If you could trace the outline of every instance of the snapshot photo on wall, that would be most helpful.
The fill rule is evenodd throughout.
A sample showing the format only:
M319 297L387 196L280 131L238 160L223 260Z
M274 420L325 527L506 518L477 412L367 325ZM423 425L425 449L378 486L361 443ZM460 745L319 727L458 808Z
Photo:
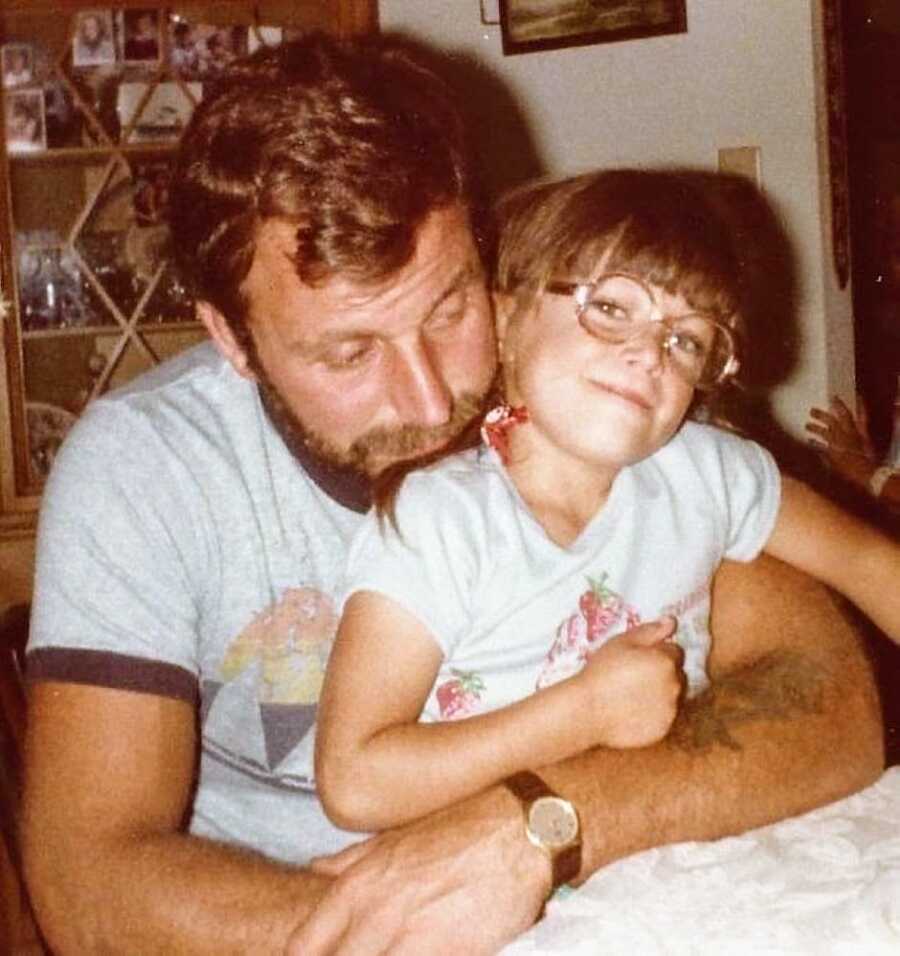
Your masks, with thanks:
M72 43L72 62L75 67L93 67L114 64L116 60L116 51L112 11L108 9L92 9L82 11L77 15Z
M153 64L159 62L161 54L160 23L160 14L156 9L127 9L121 12L123 47L123 58L126 63Z
M2 73L3 87L7 89L28 84L34 80L33 50L29 44L11 43L3 45L0 49L0 69Z
M169 55L170 65L175 73L186 78L212 77L223 72L237 58L247 53L249 45L247 26L220 26L204 23L195 23L179 18L171 22Z
M33 152L46 149L46 130L43 91L37 88L5 93L5 134L8 153L20 153Z

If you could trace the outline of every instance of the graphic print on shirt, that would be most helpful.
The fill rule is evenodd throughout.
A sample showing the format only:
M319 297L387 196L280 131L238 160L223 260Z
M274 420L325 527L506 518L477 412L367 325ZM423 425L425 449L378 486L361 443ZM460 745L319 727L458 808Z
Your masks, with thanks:
M599 578L587 577L588 589L581 594L578 604L578 611L567 617L557 628L554 640L541 668L536 683L536 689L550 686L579 672L584 665L588 654L614 635L635 626L641 622L640 614L607 584L608 575L605 571Z
M453 668L451 671L452 677L438 686L435 691L441 719L446 721L468 717L480 712L482 708L482 696L485 690L485 686L479 674L474 671L463 671Z
M259 612L229 645L219 668L220 681L203 681L201 718L204 734L204 748L217 759L278 786L307 789L312 787L312 741L316 712L328 658L340 620L331 598L314 588L287 588L280 600ZM295 773L278 767L302 743L310 753L301 755ZM242 753L226 748L219 742L234 739L243 741ZM247 715L256 714L259 722L247 727ZM249 756L255 749L260 759Z

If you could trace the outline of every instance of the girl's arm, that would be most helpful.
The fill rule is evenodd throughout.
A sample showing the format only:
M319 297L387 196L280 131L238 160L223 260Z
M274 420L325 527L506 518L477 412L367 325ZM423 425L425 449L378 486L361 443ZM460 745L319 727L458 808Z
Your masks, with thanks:
M848 513L802 483L784 476L782 482L782 500L776 524L765 550L770 554L812 575L846 596L895 642L900 643L900 543L874 527Z
M641 626L604 645L579 674L500 710L454 722L417 723L442 661L437 643L415 617L384 595L359 591L348 600L329 663L318 710L316 761L317 786L325 810L336 824L348 829L379 830L397 826L473 794L519 770L537 767L581 752L601 742L614 746L645 746L663 737L674 718L681 684L679 651L667 640L674 628L672 620Z

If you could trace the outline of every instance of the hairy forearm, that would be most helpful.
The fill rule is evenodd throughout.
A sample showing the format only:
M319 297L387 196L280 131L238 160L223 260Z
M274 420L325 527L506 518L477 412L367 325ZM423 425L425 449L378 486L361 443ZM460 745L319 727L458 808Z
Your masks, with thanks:
M30 838L25 827L28 877L40 925L56 954L100 953L282 953L289 935L312 910L330 882L327 878L272 862L252 853L177 833L125 837L101 841L75 840L69 845L51 844L37 833Z
M818 585L810 586L801 624L783 617L776 641L763 651L749 649L746 657L729 649L726 661L712 667L712 688L687 703L669 735L661 744L638 751L598 750L546 769L547 780L580 807L584 826L584 875L613 860L648 847L679 841L712 839L769 823L839 798L874 781L883 767L882 731L873 679L859 639ZM766 628L770 621L752 598L743 610L757 609L756 627ZM737 626L737 620L728 619L723 626Z
M582 808L585 832L584 875L617 858L649 847L674 842L715 839L799 813L838 798L873 781L880 770L882 757L876 717L863 695L841 692L846 685L829 682L813 661L787 654L783 660L773 659L731 677L688 704L664 743L641 751L597 751L548 770L547 779Z

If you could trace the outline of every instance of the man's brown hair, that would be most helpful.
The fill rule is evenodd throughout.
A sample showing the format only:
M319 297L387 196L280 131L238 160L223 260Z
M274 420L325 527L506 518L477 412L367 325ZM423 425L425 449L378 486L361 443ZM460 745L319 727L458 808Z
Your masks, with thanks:
M312 33L300 40L260 51L232 65L197 108L181 140L170 191L170 219L175 259L194 298L211 303L227 320L239 341L247 346L246 306L239 289L252 264L259 225L270 218L294 223L297 231L296 270L302 282L313 286L337 275L359 282L382 279L404 265L414 253L416 231L430 212L458 201L470 209L477 226L474 182L462 121L449 88L424 52L398 37L343 40Z

